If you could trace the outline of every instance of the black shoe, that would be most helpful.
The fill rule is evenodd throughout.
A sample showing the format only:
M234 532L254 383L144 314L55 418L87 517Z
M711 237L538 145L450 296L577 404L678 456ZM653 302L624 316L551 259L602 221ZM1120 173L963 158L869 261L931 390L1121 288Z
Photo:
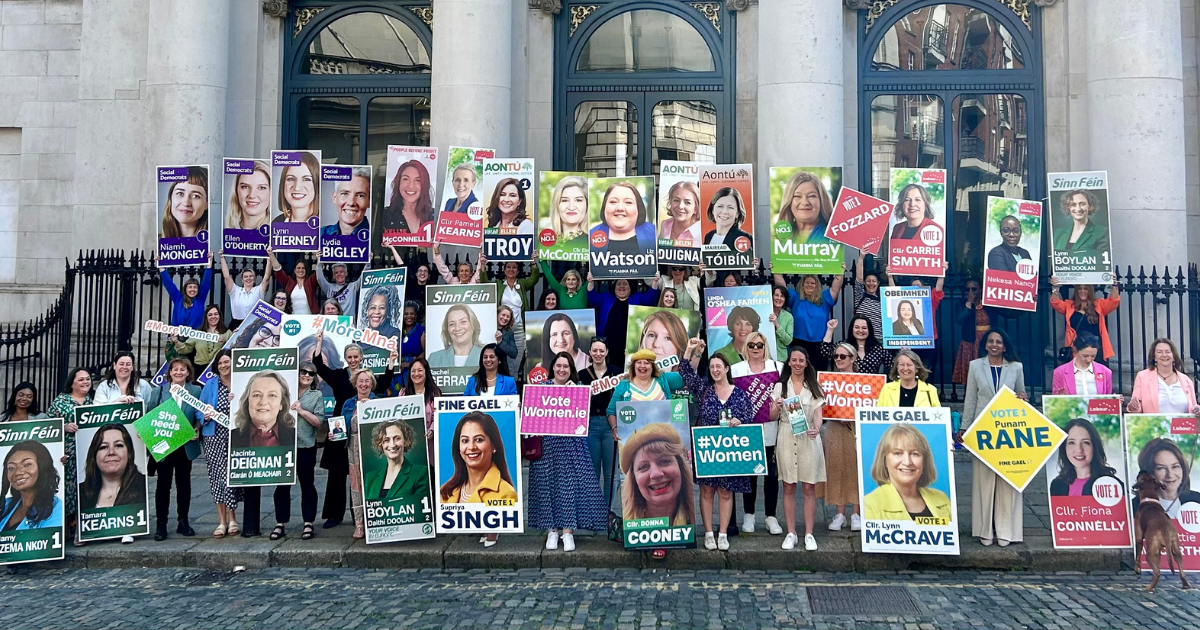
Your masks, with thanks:
M184 536L188 537L195 536L196 534L195 530L192 528L186 519L179 521L177 528L177 533Z
M154 541L161 541L167 540L168 536L166 524L158 524L154 536Z
M245 538L258 537L262 535L260 530L256 529L254 530L242 529L241 536Z
M337 520L330 518L325 521L322 526L323 529L329 529L334 527L338 525L342 522L342 519L337 519Z

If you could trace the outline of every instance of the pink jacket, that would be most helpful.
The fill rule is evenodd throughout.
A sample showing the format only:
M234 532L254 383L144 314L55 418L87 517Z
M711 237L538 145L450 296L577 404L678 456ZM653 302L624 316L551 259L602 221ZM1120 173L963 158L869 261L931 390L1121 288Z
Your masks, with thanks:
M1052 394L1062 394L1075 395L1079 393L1076 389L1076 381L1074 375L1074 360L1056 368L1053 373L1052 388ZM1112 393L1112 373L1110 369L1098 363L1092 363L1093 371L1095 376L1097 395L1107 395Z
M1141 400L1141 413L1159 413L1159 405L1158 377L1154 367L1139 372L1136 376L1132 397ZM1189 409L1197 405L1192 380L1188 375L1181 372L1177 372L1180 384L1188 400Z

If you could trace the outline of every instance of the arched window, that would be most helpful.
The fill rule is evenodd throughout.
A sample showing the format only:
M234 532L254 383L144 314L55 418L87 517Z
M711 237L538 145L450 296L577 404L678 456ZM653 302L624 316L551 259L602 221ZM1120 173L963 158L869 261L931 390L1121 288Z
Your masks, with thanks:
M556 27L555 166L560 169L593 172L605 176L657 174L660 160L686 160L711 163L733 161L734 128L732 76L735 26L733 15L720 3L682 3L662 1L596 0L586 5L571 5L560 16Z
M1024 19L1001 4L982 0L903 0L872 21L866 12L859 12L859 76L860 182L877 196L887 199L891 167L947 168L948 175L948 221L951 262L961 269L981 269L984 207L988 195L1037 200L1045 196L1044 144L1039 130L1044 126L1040 49L1040 11L1031 5Z
M432 11L427 0L422 5L399 0L388 2L356 2L334 7L311 4L306 0L291 0L291 10L284 24L285 52L283 90L282 148L322 150L323 162L334 164L369 164L374 167L373 208L381 209L387 144L424 146L429 145L431 20Z

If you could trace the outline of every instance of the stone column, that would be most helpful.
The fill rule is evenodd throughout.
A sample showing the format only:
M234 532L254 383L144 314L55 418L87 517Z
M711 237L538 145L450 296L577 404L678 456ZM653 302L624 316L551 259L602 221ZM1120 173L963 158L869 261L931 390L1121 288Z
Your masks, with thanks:
M143 204L143 243L150 244L156 236L155 221L150 216L155 203L152 182L153 169L157 164L210 164L210 191L219 190L220 179L217 175L225 148L225 128L231 12L229 0L153 0L149 5L146 83L147 123L144 177L147 203ZM216 195L210 192L210 205Z
M1187 263L1186 189L1184 99L1180 0L1144 0L1135 6L1121 0L1086 0L1087 77L1090 169L1108 171L1114 261L1123 270L1129 264L1136 273L1139 265L1178 266Z
M844 110L843 7L841 2L824 0L816 2L763 2L758 5L757 170L757 215L756 230L759 235L770 234L768 179L769 168L773 166L842 166L844 162ZM759 256L769 256L769 238L759 237Z

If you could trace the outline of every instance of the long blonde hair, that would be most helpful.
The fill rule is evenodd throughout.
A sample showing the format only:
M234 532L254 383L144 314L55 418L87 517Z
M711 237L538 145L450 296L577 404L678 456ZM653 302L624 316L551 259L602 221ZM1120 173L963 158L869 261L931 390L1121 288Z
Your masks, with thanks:
M259 225L246 226L244 212L238 200L238 186L242 177L248 174L240 174L235 177L228 210L225 217L224 227L234 229L249 229L256 230L263 225L269 224L271 208L270 209L271 197L269 191L266 196L267 206ZM261 173L266 177L269 188L271 181L271 174L269 165L263 160L254 160L253 172Z
M777 213L776 222L786 220L792 227L794 234L798 227L795 217L791 209L793 195L802 183L813 183L820 195L820 222L827 224L832 214L832 202L831 197L823 182L816 174L805 171L797 171L786 183Z

